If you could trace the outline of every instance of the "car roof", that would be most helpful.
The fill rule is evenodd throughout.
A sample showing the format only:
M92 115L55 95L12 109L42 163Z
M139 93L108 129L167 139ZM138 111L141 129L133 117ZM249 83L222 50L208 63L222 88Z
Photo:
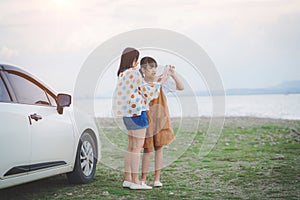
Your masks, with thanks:
M43 86L48 92L52 93L52 95L56 96L57 93L46 84L42 81L37 78L33 75L18 67L17 67L10 65L4 64L0 64L1 68L8 71L13 71L24 74L25 75L33 79Z
M1 66L6 70L11 70L20 72L25 74L28 75L32 76L32 75L25 71L21 69L20 68L5 64L0 64L0 66Z

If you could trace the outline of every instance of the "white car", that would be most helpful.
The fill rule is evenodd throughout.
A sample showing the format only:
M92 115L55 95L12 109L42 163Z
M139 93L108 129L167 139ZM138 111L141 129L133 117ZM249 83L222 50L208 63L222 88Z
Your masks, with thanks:
M100 143L98 131L96 126L94 120L83 113L79 123L75 123L74 111L71 105L71 96L67 94L58 94L54 92L44 84L23 70L12 66L0 64L0 139L1 143L0 148L0 189L35 180L63 173L67 173L68 180L72 183L87 183L93 180L97 162L100 158Z

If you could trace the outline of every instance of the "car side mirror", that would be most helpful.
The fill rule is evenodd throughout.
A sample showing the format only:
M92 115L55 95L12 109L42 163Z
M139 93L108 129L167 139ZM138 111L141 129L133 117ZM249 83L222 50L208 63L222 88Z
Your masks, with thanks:
M57 110L59 114L63 114L63 108L66 107L70 106L71 102L71 95L65 94L58 94L57 97Z

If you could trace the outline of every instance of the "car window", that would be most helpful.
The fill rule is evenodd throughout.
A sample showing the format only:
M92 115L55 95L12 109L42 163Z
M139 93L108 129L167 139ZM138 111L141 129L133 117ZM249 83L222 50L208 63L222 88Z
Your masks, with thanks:
M57 106L56 101L49 93L47 93L47 97L48 97L50 102L52 106Z
M0 77L0 102L10 102L11 100L8 92L3 80L1 76Z
M11 73L9 73L9 79L11 83L16 96L19 103L35 105L51 105L48 99L45 91L40 87L31 81L27 79L24 77Z

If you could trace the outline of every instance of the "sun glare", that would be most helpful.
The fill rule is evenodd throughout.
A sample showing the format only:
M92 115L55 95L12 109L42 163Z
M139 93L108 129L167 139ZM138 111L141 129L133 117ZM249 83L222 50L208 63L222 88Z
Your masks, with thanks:
M66 9L70 8L71 4L71 0L53 0L53 1L57 7L59 7L61 9Z

